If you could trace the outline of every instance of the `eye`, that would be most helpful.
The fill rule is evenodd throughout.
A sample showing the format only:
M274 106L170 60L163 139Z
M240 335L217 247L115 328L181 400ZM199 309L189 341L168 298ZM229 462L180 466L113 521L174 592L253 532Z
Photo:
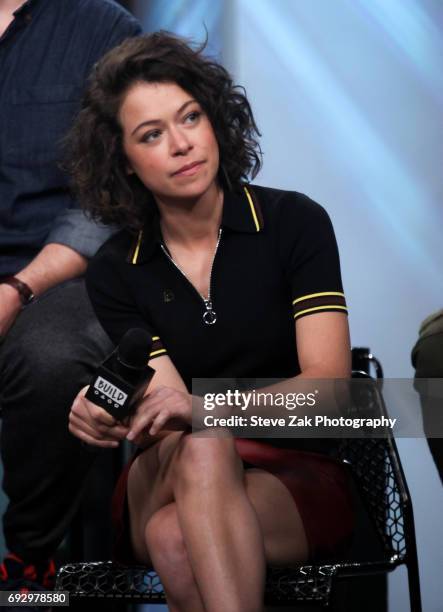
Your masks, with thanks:
M141 139L141 142L148 143L152 142L157 139L160 135L161 134L160 130L156 129L148 132L143 135Z
M196 110L197 111L192 111L192 112L186 115L184 121L187 123L194 123L198 120L202 113L201 112Z

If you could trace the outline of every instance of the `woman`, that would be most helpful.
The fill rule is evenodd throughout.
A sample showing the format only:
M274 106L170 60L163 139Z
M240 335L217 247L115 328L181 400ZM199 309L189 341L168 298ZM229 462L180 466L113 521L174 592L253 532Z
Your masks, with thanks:
M170 611L262 611L266 564L284 564L337 555L348 540L353 525L346 480L341 467L327 456L328 449L318 441L234 439L230 437L201 437L190 434L192 377L346 378L350 372L349 334L336 245L332 227L325 210L301 194L247 185L246 178L257 174L260 164L256 125L244 91L234 86L226 71L177 38L162 32L123 43L97 64L81 113L70 137L71 167L81 202L94 218L126 227L105 244L90 265L86 284L99 320L116 343L129 328L144 327L156 338L150 358L157 373L131 421L123 425L79 394L70 412L70 431L86 443L114 448L125 437L138 443L140 450L120 481L115 512L120 524L119 559L153 564L163 582ZM125 534L124 508L127 503L130 534Z

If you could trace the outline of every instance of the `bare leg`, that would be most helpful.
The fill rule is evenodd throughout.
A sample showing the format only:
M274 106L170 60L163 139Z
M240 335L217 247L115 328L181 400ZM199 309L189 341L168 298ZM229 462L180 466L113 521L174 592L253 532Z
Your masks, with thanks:
M129 496L133 544L140 561L149 561L150 556L164 584L172 610L179 612L222 611L261 612L263 608L263 590L265 571L265 561L282 562L304 560L307 555L306 538L296 506L290 494L281 482L269 473L251 469L245 475L231 438L201 438L193 436L172 434L165 440L139 457L131 470L129 485Z
M182 441L175 472L174 489L178 517L191 565L207 611L260 612L263 608L263 595L266 565L263 538L257 515L246 493L242 463L236 451L232 437L218 437L214 438L189 436Z
M131 467L128 483L128 496L130 515L132 545L135 555L140 562L154 565L164 587L170 612L206 612L203 604L187 554L178 520L173 496L171 478L171 466L183 433L176 433L171 435L139 456Z
M206 612L190 565L181 530L177 519L176 505L172 503L165 506L156 512L147 523L145 530L145 541L150 553L153 564L162 581L167 599L169 612Z

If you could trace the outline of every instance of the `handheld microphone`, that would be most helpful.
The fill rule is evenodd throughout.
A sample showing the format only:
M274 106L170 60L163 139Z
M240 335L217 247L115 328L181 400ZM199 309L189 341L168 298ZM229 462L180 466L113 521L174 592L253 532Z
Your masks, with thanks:
M152 346L152 336L143 328L134 328L127 331L116 348L98 368L91 382L85 397L95 404L103 408L114 417L120 421L134 412L137 401L142 397L156 370L147 365Z

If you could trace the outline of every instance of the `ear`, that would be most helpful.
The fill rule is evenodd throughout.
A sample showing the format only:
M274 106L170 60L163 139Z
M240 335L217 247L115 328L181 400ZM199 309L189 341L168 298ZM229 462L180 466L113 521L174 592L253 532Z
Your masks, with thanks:
M120 150L120 160L119 160L122 166L124 166L124 170L126 175L131 175L135 173L131 163L123 149L122 147Z

